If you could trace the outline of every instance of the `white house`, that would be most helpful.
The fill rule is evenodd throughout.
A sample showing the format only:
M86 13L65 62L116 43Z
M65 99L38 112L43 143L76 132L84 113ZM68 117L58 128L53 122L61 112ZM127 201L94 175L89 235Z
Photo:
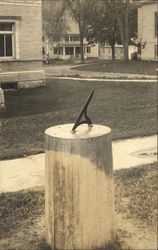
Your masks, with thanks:
M51 41L45 36L44 35L45 42L44 40L43 46L44 58L46 58L48 54L50 60L51 59L56 59L56 58L65 60L72 59L79 59L80 57L80 43L79 28L77 22L72 18L70 14L65 11L64 16L65 14L66 25L68 28L65 34L61 34L60 40L56 42ZM98 46L97 44L89 45L85 37L83 41L84 53L84 57L85 59L89 57L98 57Z
M138 50L138 55L140 59L145 60L157 60L158 56L158 45L157 41L158 37L158 2L156 1L153 2L149 1L147 2L141 3L138 7L138 41L139 45Z
M69 16L66 17L67 25L70 27L66 33L61 35L60 40L56 42L50 41L49 39L45 39L46 45L45 44L45 49L46 55L49 55L49 59L57 59L55 58L66 60L74 58L79 58L80 52L80 42L78 24ZM84 53L86 58L86 48L85 50L87 43L85 39L84 40Z
M80 58L80 43L79 28L77 23L71 16L69 12L65 11L64 16L65 14L64 19L68 28L64 35L62 34L59 41L55 42L51 41L50 39L45 36L44 35L43 50L43 54L45 61L47 58L52 59L61 59L65 60L72 59L76 60ZM84 46L84 57L85 59L92 58L98 58L107 60L111 60L112 58L112 53L111 46L107 44L101 45L98 43L89 44L85 37L83 42ZM123 45L117 45L116 43L115 48L115 58L116 60L120 60L124 58L123 51ZM132 53L137 51L137 47L133 45L129 45L129 59L131 59L131 55ZM44 34L45 33L45 29L43 33Z

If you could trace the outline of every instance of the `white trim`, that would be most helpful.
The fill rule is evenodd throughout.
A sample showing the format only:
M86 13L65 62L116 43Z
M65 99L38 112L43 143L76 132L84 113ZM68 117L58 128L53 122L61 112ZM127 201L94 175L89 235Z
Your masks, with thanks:
M0 2L0 4L5 5L17 5L24 6L37 7L42 7L42 4L40 3L35 3L37 4L31 3L22 3L18 2L20 3L16 2L11 2L13 3L9 2Z
M19 46L20 48L19 43L19 30L20 20L16 20L14 24L14 28L13 26L14 30L14 54L15 52L14 57L16 59L20 59L20 50Z
M9 71L11 72L5 71L7 72L0 73L0 75L4 75L8 74L6 75L11 74L24 73L29 73L27 72L32 73L37 72L41 73L39 72L44 73L44 70L37 70L31 71L33 70L28 70L26 71L15 71L13 72Z
M10 31L0 31L0 34L3 35L11 35L12 43L12 56L3 56L1 57L0 55L0 62L3 61L9 60L7 61L9 61L16 58L16 46L15 48L16 42L16 36L15 29L16 23L15 19L13 22L8 21L7 18L4 22L4 19L0 19L0 23L12 23L12 30ZM5 45L6 40L6 36L4 36L4 49L6 49L6 43ZM6 50L5 53L3 54L6 54Z
M14 31L0 31L0 34L11 34L12 36L13 32ZM1 24L1 19L0 22Z

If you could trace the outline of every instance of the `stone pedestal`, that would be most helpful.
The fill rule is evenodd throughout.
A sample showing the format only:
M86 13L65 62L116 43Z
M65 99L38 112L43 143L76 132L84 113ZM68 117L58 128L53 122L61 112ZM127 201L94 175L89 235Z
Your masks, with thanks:
M107 127L99 125L93 125L93 128L86 125L82 125L77 128L76 133L70 132L74 124L67 124L51 127L45 131L46 143L46 149L45 153L46 157L46 190L45 207L46 219L47 241L53 249L60 249L64 250L71 249L97 249L104 248L113 241L114 227L113 223L114 209L113 177L112 158L112 151L110 129Z

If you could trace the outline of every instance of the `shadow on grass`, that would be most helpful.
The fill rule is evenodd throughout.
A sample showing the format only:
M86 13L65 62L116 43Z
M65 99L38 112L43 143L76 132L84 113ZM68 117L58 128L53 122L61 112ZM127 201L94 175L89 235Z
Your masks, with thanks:
M123 250L122 245L122 243L120 241L118 236L116 235L112 243L109 243L106 247L96 248L93 250ZM39 250L53 250L49 244L47 243L45 238L42 238L37 248ZM130 250L129 248L126 250ZM70 249L68 250L72 250L74 249ZM76 249L79 250L81 249ZM84 249L87 250L89 249Z
M45 239L46 238L42 238L37 248L39 250L51 250L53 249L49 246L51 245L48 245L48 244Z

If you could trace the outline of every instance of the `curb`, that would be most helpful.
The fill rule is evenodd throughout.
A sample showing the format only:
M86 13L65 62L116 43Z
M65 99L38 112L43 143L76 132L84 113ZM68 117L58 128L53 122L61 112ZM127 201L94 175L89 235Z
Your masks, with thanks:
M146 79L142 78L109 78L111 77L103 78L96 78L98 77L94 78L80 77L70 76L53 76L50 74L46 75L47 80L48 78L53 79L70 80L71 78L71 80L88 81L103 81L107 82L108 81L119 82L117 81L122 82L155 82L153 83L157 82L157 79L145 78Z

